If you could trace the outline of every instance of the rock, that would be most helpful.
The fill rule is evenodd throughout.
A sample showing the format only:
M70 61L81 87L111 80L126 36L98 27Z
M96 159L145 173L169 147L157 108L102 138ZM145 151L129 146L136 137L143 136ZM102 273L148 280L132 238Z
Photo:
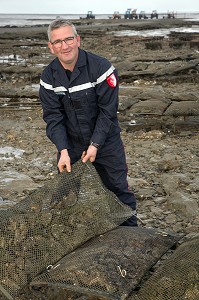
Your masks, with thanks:
M177 169L181 167L181 163L177 157L173 157L169 154L165 154L162 159L158 162L158 166L160 170L166 172L170 170Z
M19 193L23 191L24 190L33 190L37 188L38 186L39 185L35 184L33 180L28 176L12 170L8 171L5 171L1 172L0 177L0 188L4 188L15 191L19 192Z
M173 193L167 198L168 206L177 211L183 215L189 217L193 217L198 215L199 213L199 206L196 199L193 199L190 194L185 193L177 191Z

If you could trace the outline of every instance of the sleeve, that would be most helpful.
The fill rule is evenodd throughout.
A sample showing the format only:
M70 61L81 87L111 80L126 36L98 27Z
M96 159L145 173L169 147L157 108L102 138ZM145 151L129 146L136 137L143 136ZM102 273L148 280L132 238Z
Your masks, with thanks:
M65 123L65 117L64 108L60 100L58 95L54 91L52 81L47 74L48 72L44 70L41 76L39 92L39 96L41 103L43 111L43 118L46 123L46 134L49 139L55 144L59 153L63 149L68 149L70 148L66 130Z
M121 131L118 122L117 114L118 110L118 102L119 80L117 71L107 60L105 64L99 68L99 73L96 86L97 100L97 104L99 109L99 113L97 119L94 131L91 138L92 141L102 146L109 134L119 132Z

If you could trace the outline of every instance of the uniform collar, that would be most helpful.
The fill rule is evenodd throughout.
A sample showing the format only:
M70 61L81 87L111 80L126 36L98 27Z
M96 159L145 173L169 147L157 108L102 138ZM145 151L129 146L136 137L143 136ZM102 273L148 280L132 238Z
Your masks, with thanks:
M79 53L77 62L75 66L75 68L76 68L86 65L86 52L83 50L79 48Z

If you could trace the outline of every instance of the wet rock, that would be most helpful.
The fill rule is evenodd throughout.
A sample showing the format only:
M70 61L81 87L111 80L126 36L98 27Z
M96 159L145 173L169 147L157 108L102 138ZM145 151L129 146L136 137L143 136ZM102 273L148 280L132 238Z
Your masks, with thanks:
M33 180L28 176L12 170L8 171L5 171L1 172L0 177L0 187L1 189L4 188L19 192L23 191L24 189L29 190L33 190L37 188L38 186L39 185L35 184Z
M171 104L164 113L164 115L170 115L176 117L180 116L184 116L185 117L190 115L193 116L198 116L199 114L199 102L197 101L182 101L178 102L172 102Z
M181 161L180 163L179 158L175 157L171 157L171 155L169 154L165 154L162 159L158 162L158 166L159 170L166 172L167 171L180 168L181 166Z
M190 194L178 191L173 193L167 198L168 204L170 207L176 210L182 214L182 215L192 217L197 216L199 212L199 206L196 199L193 199Z
M133 114L148 115L157 115L161 116L166 109L168 107L169 103L165 103L164 101L158 100L148 100L144 101L139 101L139 102L134 104L129 111L129 113Z
M166 194L169 195L176 191L179 187L180 183L180 179L177 175L167 174L163 174L162 177L162 185Z

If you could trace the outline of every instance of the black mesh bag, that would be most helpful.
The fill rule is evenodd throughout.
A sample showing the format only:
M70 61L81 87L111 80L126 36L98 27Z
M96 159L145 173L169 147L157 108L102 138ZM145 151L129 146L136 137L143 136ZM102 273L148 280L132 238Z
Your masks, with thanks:
M101 234L114 228L121 224L131 216L132 212L131 208L125 205L111 192L104 187L97 172L91 163L83 163L79 160L73 167L71 173L64 172L56 176L50 180L41 188L34 192L25 199L11 208L4 210L0 210L0 294L4 295L7 299L15 299L22 289L37 275L66 255L94 236Z
M155 272L145 283L138 292L133 294L128 300L199 300L199 236L188 241L183 243L175 250L171 256L165 260L164 260L162 264Z
M139 283L145 274L159 259L163 254L177 242L178 237L174 235L165 234L152 229L137 227L130 227L120 226L102 235L93 238L77 249L64 257L54 265L50 270L39 275L30 283L34 290L38 289L38 296L42 289L43 295L49 295L48 288L53 289L53 294L56 299L64 299L64 292L59 290L64 288L66 295L70 294L70 299L76 299L76 295L80 294L92 299L102 299L121 300L125 299L130 293ZM43 299L52 299L48 297Z

